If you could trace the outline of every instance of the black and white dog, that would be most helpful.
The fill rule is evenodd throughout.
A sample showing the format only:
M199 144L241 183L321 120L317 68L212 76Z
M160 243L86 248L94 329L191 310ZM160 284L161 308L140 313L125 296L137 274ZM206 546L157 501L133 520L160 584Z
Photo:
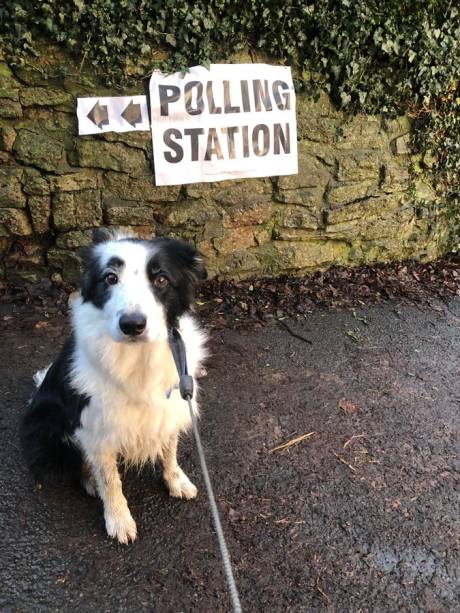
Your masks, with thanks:
M72 334L54 364L34 376L38 388L27 409L21 424L21 441L26 460L33 473L40 475L43 469L66 463L79 470L83 486L90 495L99 495L103 502L107 533L123 544L136 539L136 526L123 493L117 460L137 465L162 460L164 479L171 495L188 499L196 497L197 490L179 466L176 457L179 434L190 426L189 406L181 397L177 387L179 379L168 341L168 329L177 326L185 342L189 373L195 377L205 354L205 336L190 314L196 283L207 276L200 255L192 246L169 238L160 238L149 241L132 238L111 237L102 233L85 256L85 275L80 295L72 303ZM198 407L194 397L193 406L197 413Z

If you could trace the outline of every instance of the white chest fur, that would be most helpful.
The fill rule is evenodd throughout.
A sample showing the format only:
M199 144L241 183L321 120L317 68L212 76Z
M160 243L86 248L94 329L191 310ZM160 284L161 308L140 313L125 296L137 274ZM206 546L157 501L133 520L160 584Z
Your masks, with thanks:
M81 414L81 426L75 433L75 438L85 452L94 454L115 452L121 455L127 463L141 464L158 456L176 433L187 429L190 424L189 406L180 398L178 391L174 390L170 398L159 398L150 404L132 403L130 399L120 394L106 394L103 399L93 398Z
M90 396L90 402L81 413L81 426L75 431L74 438L86 454L120 454L127 463L141 464L158 456L173 436L189 427L190 417L187 403L183 401L177 389L170 390L178 383L178 375L167 340L150 343L116 343L106 336L85 337L76 333L76 357L72 373L72 383L79 392ZM204 356L204 336L193 319L187 316L180 321L180 330L185 343L190 374L195 375ZM194 410L198 410L194 400Z

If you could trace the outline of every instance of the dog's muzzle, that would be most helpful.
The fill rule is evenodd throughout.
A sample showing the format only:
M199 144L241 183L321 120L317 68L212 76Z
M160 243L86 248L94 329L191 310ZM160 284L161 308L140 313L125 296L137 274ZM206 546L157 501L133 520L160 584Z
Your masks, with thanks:
M132 312L134 313L125 314L120 317L119 321L119 325L120 329L126 336L135 337L140 335L146 330L147 320L146 316L139 312Z

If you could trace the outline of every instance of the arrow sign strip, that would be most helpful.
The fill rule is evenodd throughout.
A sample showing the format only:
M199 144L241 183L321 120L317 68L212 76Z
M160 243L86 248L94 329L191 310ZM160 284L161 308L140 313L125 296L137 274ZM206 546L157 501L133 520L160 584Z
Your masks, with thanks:
M149 115L146 96L139 95L134 96L78 98L77 111L79 135L94 134L110 131L118 132L137 131L150 131Z

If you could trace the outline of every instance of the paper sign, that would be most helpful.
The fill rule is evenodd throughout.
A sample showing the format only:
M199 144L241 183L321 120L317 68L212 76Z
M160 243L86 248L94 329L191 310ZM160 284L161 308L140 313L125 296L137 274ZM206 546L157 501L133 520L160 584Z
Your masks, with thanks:
M118 97L78 98L77 107L77 111L79 130L79 135L95 134L110 131L121 132L134 131L132 130L143 131L150 130L150 124L146 96L138 95L139 96Z
M295 174L298 172L295 103L295 92L289 67L260 64L212 64L210 68L194 67L184 76L179 73L167 76L157 73L152 74L150 85L150 97L155 174L156 185L170 185L253 177Z

